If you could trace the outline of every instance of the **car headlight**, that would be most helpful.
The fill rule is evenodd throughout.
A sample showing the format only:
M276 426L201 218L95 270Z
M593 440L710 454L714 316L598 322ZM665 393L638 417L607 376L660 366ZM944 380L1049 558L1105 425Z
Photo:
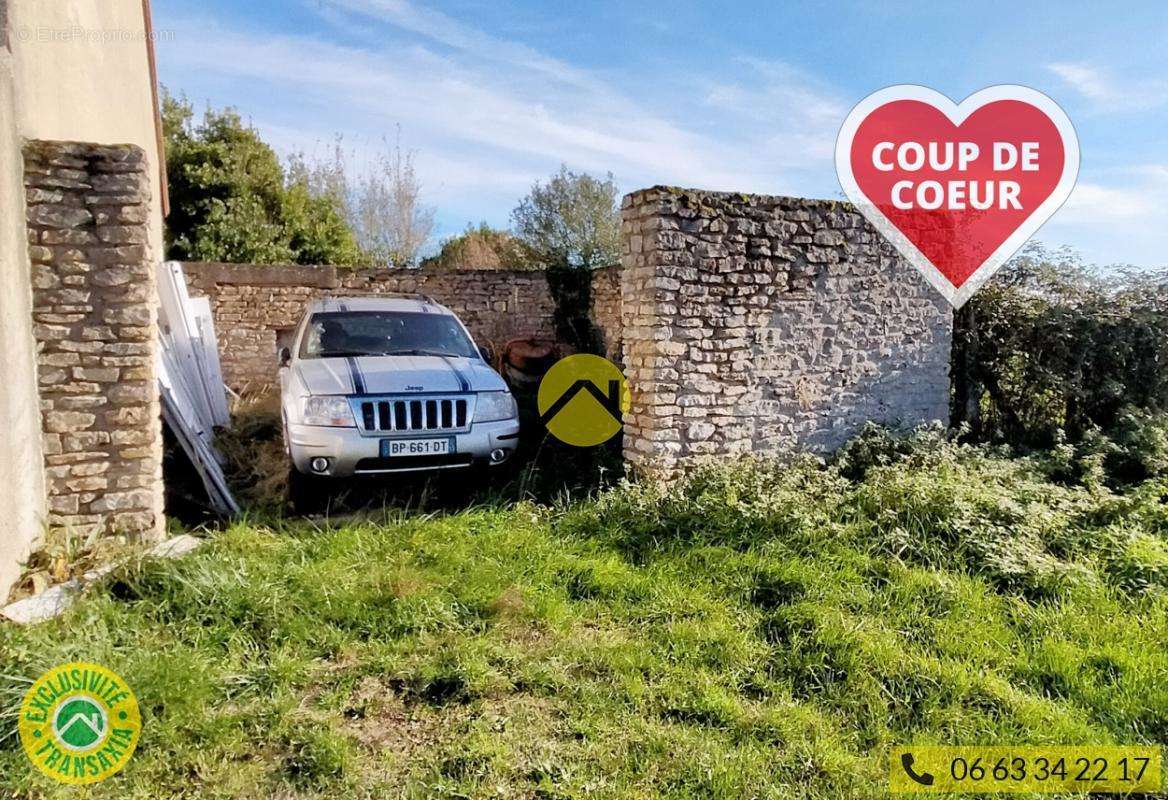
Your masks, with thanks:
M305 399L302 419L305 424L310 425L336 427L355 427L356 423L350 406L346 398L335 396L313 396Z
M497 392L486 392L478 394L475 411L475 422L485 422L511 419L518 416L517 404L510 392L504 391Z

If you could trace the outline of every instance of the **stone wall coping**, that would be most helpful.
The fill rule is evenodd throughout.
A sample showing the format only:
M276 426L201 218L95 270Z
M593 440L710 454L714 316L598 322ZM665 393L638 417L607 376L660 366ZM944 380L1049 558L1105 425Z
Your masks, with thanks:
M274 286L301 286L332 289L339 286L336 266L318 265L263 265L217 262L181 262L184 273L188 278L204 285L251 285Z
M267 264L192 261L180 262L188 279L200 285L294 286L327 289L339 288L344 278L352 276L366 277L377 280L406 279L423 279L430 276L479 275L526 277L543 277L547 271L540 269L462 269L449 267L397 268L325 265ZM604 273L608 271L619 271L621 265L618 263L593 269L593 273Z
M699 200L704 199L730 203L740 206L744 203L762 205L775 205L794 208L809 208L818 207L830 210L849 212L856 211L855 206L848 201L825 198L809 198L794 196L708 190L667 185L656 185L651 187L632 192L624 196L622 203L623 208L664 199L682 199Z
M441 267L393 268L342 265L262 264L234 262L180 261L186 277L203 285L252 285L297 286L309 288L336 288L343 277L358 276L381 280L402 279L420 279L428 277L471 276L479 275L529 277L545 277L547 269L510 269ZM623 265L619 261L590 269L594 275L619 274Z

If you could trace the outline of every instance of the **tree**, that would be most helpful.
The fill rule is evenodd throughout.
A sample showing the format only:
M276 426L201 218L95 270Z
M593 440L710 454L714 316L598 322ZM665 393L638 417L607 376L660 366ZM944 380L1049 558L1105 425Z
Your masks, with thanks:
M603 181L587 174L576 174L563 167L544 184L538 182L512 213L513 225L517 235L546 266L591 269L610 265L618 261L620 254L620 221L617 188L610 173Z
M295 263L356 264L365 260L334 196L312 192L305 181L289 180L274 150L232 109L206 111L200 124L195 124L191 103L163 94L163 115L171 207L166 232L168 256L175 259L262 263Z
M400 140L376 156L372 169L355 179L350 176L349 163L352 153L346 153L341 136L336 137L328 155L323 158L309 158L302 153L294 154L289 161L289 173L307 186L312 196L328 198L341 212L356 236L357 242L369 261L384 265L413 266L418 263L421 252L432 237L435 210L421 202L421 185L414 168L412 152L402 150Z
M444 269L475 269L498 270L534 269L538 267L527 247L510 232L493 228L483 221L478 227L468 225L464 232L445 240L438 254L422 262L422 266Z

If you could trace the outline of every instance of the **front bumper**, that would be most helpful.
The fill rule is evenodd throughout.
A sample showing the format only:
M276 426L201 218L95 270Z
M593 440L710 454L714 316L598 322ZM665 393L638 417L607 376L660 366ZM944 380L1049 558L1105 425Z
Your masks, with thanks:
M289 424L286 433L292 462L298 471L305 474L335 477L346 477L354 475L428 471L466 467L475 462L490 464L490 453L497 449L505 451L507 457L496 463L505 463L518 447L519 419L489 422L475 422L467 432L449 434L436 431L414 437L394 436L363 436L356 427L344 428ZM400 456L384 459L380 457L380 442L384 437L398 440L434 438L451 436L455 441L453 457L448 459L420 456ZM323 472L314 471L309 464L316 457L329 458L329 468Z

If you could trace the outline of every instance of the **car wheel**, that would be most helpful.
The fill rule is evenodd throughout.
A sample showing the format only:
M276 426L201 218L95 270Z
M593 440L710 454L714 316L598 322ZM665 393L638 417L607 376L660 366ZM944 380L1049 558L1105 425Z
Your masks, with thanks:
M295 513L303 515L319 514L328 508L330 498L327 484L323 479L303 474L293 466L290 466L287 484L287 496L289 505Z
M468 471L467 484L477 491L490 491L505 484L508 476L504 471L505 466L490 466L486 460L476 461Z

